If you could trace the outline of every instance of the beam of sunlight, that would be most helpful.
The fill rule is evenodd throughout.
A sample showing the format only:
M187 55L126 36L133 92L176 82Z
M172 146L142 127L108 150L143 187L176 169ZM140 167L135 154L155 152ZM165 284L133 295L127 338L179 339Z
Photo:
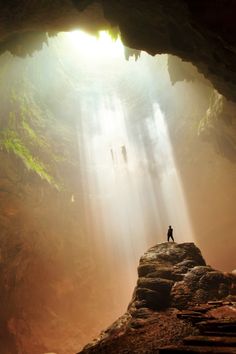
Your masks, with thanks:
M193 241L193 232L179 175L175 163L169 136L164 117L157 102L153 104L153 113L147 121L147 127L150 131L150 137L155 143L153 151L154 157L152 171L150 171L150 163L148 154L145 155L145 145L138 143L134 144L130 141L126 127L126 111L118 97L114 94L107 97L102 94L99 97L96 113L91 114L89 105L83 106L83 112L86 117L83 121L82 138L80 130L78 138L85 143L83 160L84 178L89 202L88 229L88 233L94 237L93 242L100 250L102 256L109 262L115 259L119 262L116 267L120 267L120 258L131 279L135 279L136 267L140 255L150 246L154 243L166 241L165 234L169 222L174 226L177 242ZM92 121L96 122L97 128L95 132L91 132L87 125ZM158 175L158 180L153 176Z
M77 184L81 190L80 201L83 205L83 226L91 245L90 256L100 264L107 264L107 268L117 269L121 283L126 279L127 289L131 294L136 278L136 269L139 258L147 248L157 243L165 242L168 225L173 225L175 242L192 241L194 237L179 173L176 165L166 122L156 91L157 86L161 86L161 76L163 71L167 71L166 56L151 58L144 52L136 63L133 59L126 61L124 55L124 48L119 38L114 42L106 32L101 32L97 38L80 31L60 34L55 38L49 40L48 55L56 55L60 63L61 73L68 86L57 108L58 111L64 111L65 107L75 119L77 128L79 162L81 170ZM158 83L153 75L151 65L156 65L158 60L160 78ZM48 95L52 94L50 90L45 82L45 91ZM107 276L112 276L112 271Z
M84 153L84 157L85 164L84 168L85 174L84 178L87 182L88 197L90 206L89 229L89 234L93 234L95 238L94 243L98 242L101 248L102 255L106 253L106 258L115 259L119 253L125 264L127 273L131 272L129 277L134 278L136 270L134 266L137 262L140 255L147 247L148 245L145 233L145 223L143 219L143 213L142 204L140 200L140 183L136 163L137 159L136 154L137 154L129 140L126 129L125 122L125 112L120 101L116 96L104 97L102 94L99 99L98 108L94 118L97 125L97 131L93 134L87 132L86 137L83 136L83 141L87 142ZM86 114L87 120L83 122L84 130L86 130L86 124L92 118L88 116L89 107L84 107Z
M175 162L170 139L164 116L157 102L153 105L154 115L154 127L150 127L156 132L156 140L157 144L156 151L163 167L163 175L161 180L160 187L164 196L164 203L166 211L167 219L174 225L178 242L182 242L193 241L193 231L187 207L180 177Z
M57 48L65 69L69 62L71 67L73 86L77 96L76 100L80 108L77 127L80 152L83 184L85 203L86 225L88 234L101 257L101 261L112 262L118 267L122 258L125 273L132 279L132 289L135 276L137 263L140 256L148 247L158 242L166 241L166 232L169 224L173 225L176 242L192 241L194 237L182 186L180 177L176 166L166 122L158 101L158 97L153 98L149 96L150 88L155 87L156 83L150 74L145 58L146 54L142 54L141 58L137 63L125 61L123 47L120 40L114 41L105 33L100 33L99 39L79 31L75 31L67 34L62 34L57 43ZM141 112L135 119L129 112L131 106L136 104L122 95L123 82L132 83L130 90L134 91L138 88L138 100L148 102L148 112ZM133 135L132 128L134 124L137 132Z

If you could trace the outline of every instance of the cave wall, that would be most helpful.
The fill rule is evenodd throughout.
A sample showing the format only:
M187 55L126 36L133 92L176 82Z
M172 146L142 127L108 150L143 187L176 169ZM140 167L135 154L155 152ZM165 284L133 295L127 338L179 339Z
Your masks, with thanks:
M23 55L28 51L23 48L29 46L24 43L24 35L28 36L27 32L36 32L37 45L28 49L29 53L40 47L40 43L45 40L44 33L49 32L53 33L78 27L92 31L108 28L112 31L111 27L118 26L123 41L128 47L144 50L151 54L166 53L173 54L193 63L204 76L208 78L219 92L231 100L236 100L235 89L236 78L235 53L235 25L233 17L236 5L234 0L207 1L173 0L169 1L163 0L155 1L149 0L144 2L140 0L132 1L109 1L105 0L95 1L47 1L14 1L1 4L0 51L9 50L18 55Z
M168 71L172 85L185 82L196 83L199 85L199 89L207 95L210 95L208 108L199 122L198 131L198 136L203 140L201 141L209 142L214 146L215 151L235 163L236 155L236 121L235 117L236 107L235 103L227 99L216 91L213 88L209 80L206 80L203 75L199 73L196 67L190 63L186 63L178 57L170 55L168 55Z
M118 24L121 32L122 38L127 45L138 49L142 49L153 55L159 53L168 53L176 55L187 61L191 61L212 83L219 92L230 98L234 99L234 90L235 70L234 65L235 27L233 23L233 19L230 13L234 13L236 5L234 1L219 1L216 6L214 1L207 2L185 1L161 1L149 1L145 2L139 1L131 1L128 7L126 0L115 4L106 2L103 3L105 16Z
M3 352L8 354L42 353L51 351L63 353L74 352L85 343L103 327L112 321L120 306L124 305L124 299L117 305L106 277L107 262L101 262L101 256L91 246L91 241L85 226L85 215L81 173L81 161L78 155L78 143L75 119L79 113L79 105L76 112L71 110L66 101L71 89L70 83L57 55L42 51L38 57L23 59L7 54L0 57L0 91L1 99L0 126L0 155L1 161L0 184L0 299L2 305L0 311L0 345ZM106 314L101 317L101 309L107 309L108 303L110 310L104 310ZM64 104L62 111L59 102Z

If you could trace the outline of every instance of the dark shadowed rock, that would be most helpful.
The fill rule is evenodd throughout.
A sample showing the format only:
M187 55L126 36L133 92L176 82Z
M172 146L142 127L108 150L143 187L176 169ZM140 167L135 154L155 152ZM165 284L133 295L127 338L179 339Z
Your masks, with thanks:
M188 270L198 265L199 264L195 261L191 260L186 259L188 260L185 260L177 264L177 266L173 267L179 272L184 273L184 274L188 272Z
M211 267L207 266L196 266L188 272L186 274L184 279L185 281L192 290L196 290L199 286L199 282L202 277L207 273L214 270Z
M169 301L168 294L167 294L149 289L147 288L138 288L136 292L136 295L137 299L146 301L145 302L145 307L155 310L159 310L168 307L169 303Z
M177 280L172 268L167 268L162 267L164 268L159 268L153 272L147 274L147 278L160 278L173 280Z
M225 297L232 293L232 287L233 281L231 276L215 270L208 266L196 266L188 271L181 282L176 282L172 289L171 293L172 299L172 305L178 308L186 308L190 302L195 304L207 302L207 301L220 299Z
M174 282L170 280L158 278L139 278L138 281L138 287L141 288L147 288L152 290L159 291L165 293L169 293Z
M138 268L138 274L141 278L143 276L147 276L147 275L152 273L156 271L156 268L154 264L153 265L151 264L141 264Z
M218 289L221 284L224 284L228 286L228 288L231 284L231 280L230 277L218 271L211 271L213 272L209 272L202 276L199 283L199 287L207 290L210 291L214 289Z
M187 307L187 305L191 300L191 290L186 282L182 281L178 282L176 282L173 287L171 293L171 300L172 306L177 308L179 309L183 309Z

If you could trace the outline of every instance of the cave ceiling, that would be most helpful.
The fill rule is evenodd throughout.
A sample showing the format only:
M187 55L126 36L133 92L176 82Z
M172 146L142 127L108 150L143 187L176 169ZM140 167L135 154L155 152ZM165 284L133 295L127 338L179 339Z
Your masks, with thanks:
M217 90L230 100L236 101L236 28L234 18L236 4L234 0L205 1L189 0L122 0L118 1L110 0L56 0L50 1L40 0L28 1L11 0L7 2L1 0L0 4L1 22L0 26L0 52L10 51L13 55L24 56L42 48L43 43L47 41L47 35L53 35L60 31L65 31L80 27L91 32L95 32L99 30L119 28L124 44L128 47L148 52L152 55L166 53L177 55L185 61L192 62L205 77L209 79Z

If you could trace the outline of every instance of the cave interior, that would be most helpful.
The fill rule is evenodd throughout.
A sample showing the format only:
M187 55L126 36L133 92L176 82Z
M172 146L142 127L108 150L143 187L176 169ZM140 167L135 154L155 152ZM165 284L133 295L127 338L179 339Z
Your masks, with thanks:
M215 268L229 273L235 270L236 130L236 29L234 17L236 6L235 0L204 1L186 0L130 1L86 0L24 1L13 0L0 4L0 98L1 102L0 137L1 170L0 175L0 300L0 342L5 354L75 353L126 310L136 283L139 258L149 247L166 241L167 226L172 224L176 243L193 242L201 249L205 259Z

